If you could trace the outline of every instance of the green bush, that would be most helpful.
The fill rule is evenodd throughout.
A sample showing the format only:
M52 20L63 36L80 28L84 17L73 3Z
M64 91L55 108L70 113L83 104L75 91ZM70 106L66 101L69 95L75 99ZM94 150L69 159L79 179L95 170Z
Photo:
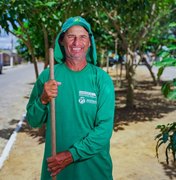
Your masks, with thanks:
M165 149L166 161L168 165L169 163L169 151L170 153L171 151L174 162L176 161L176 122L172 123L170 123L166 125L159 125L155 128L160 130L160 132L155 138L156 141L157 139L156 150L156 154L158 159L159 157L158 152L159 148L162 144L166 144L166 151Z
M164 144L166 145L165 153L166 157L166 161L168 165L169 163L169 154L171 151L174 162L176 162L176 122L175 122L164 125L159 125L155 128L160 130L159 134L156 135L155 140L157 140L156 149L156 154L158 159L159 156L158 151L160 146ZM163 50L159 52L159 58L160 56L162 60L155 63L154 65L159 67L158 74L158 80L166 67L176 67L176 55L175 57L176 51L176 43L175 45L176 40L176 36L173 34L168 37L167 49ZM173 81L164 82L161 89L162 92L165 97L171 100L176 100L176 79L173 79ZM171 26L172 27L176 28L176 23L172 23Z

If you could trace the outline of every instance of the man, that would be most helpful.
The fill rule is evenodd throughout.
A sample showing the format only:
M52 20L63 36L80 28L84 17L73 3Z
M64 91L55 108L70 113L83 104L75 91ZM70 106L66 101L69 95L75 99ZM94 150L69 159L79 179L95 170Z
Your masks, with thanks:
M54 53L55 60L59 63L54 66L55 76L55 80L49 80L49 69L44 70L39 77L33 89L27 108L27 120L32 127L39 127L44 123L46 123L46 140L41 179L46 180L51 179L51 176L56 176L60 180L112 180L112 164L109 151L110 145L110 138L112 134L114 113L114 89L112 81L108 74L96 66L95 66L97 59L94 38L89 23L84 19L80 17L71 17L63 25L61 30L56 39ZM55 98L56 114L56 149L57 155L52 157L51 152L51 135L50 112L49 103L52 98Z

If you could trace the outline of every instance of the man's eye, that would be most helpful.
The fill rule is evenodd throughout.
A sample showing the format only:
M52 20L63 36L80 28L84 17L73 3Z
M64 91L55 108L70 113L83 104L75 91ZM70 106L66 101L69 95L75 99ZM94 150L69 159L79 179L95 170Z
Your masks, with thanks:
M81 38L83 39L87 39L89 38L85 35L82 35Z
M72 35L67 35L68 38L74 38L76 36Z
M75 39L75 38L84 40L88 39L88 36L84 35L82 35L77 37L74 35L67 35L67 38L71 39Z

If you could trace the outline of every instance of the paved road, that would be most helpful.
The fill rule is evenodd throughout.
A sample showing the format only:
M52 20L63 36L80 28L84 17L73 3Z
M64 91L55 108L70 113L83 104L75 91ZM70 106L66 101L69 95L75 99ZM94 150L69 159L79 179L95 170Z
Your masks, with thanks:
M161 75L161 80L167 80L165 81L170 80L171 80L175 78L176 78L176 67L166 67L163 72L162 77ZM158 71L158 68L157 67L153 67L152 69L155 73L156 75Z
M161 80L165 81L174 80L172 79L176 78L176 67L166 67L163 72L163 73L160 78ZM136 72L137 74L139 70L141 74L141 71L143 75L144 74L149 77L151 77L151 76L146 66L144 65L139 65L136 70L137 70ZM154 66L153 65L152 70L154 73L157 78L158 69L159 68Z
M5 144L16 126L18 122L22 117L22 116L25 112L25 108L28 101L27 96L30 96L29 95L31 91L32 85L35 81L35 74L33 64L24 64L16 66L15 67L3 70L3 74L0 75L0 154L1 154ZM42 63L38 63L39 71L40 73L44 65Z

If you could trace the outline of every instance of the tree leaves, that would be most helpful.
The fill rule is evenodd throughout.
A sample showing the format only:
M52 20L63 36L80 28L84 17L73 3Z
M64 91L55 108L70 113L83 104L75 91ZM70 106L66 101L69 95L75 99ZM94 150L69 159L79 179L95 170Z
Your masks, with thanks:
M167 144L166 147L165 156L166 154L166 161L168 165L169 163L169 153L171 150L174 162L176 161L176 122L173 123L170 123L166 125L159 125L155 128L160 130L160 132L157 136L156 134L155 140L157 140L156 148L156 152L157 158L159 158L158 154L159 148L161 145L166 144Z

